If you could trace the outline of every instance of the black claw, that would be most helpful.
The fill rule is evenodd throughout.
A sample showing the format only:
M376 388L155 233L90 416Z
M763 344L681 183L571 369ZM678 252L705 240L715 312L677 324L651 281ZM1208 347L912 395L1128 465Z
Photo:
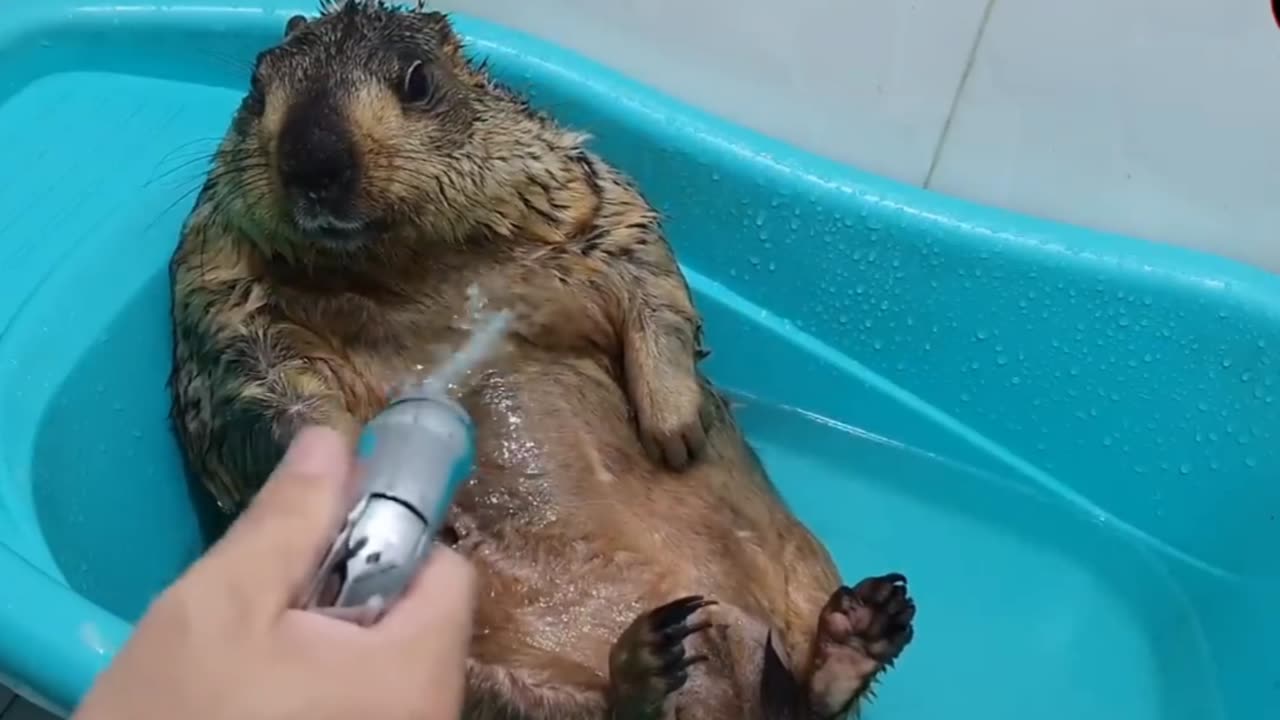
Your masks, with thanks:
M863 604L873 603L877 605L883 605L896 595L905 596L907 579L902 573L891 573L882 576L865 578L852 588L844 587L840 588L840 595L844 598L852 597L854 601Z
M870 594L871 600L877 605L882 607L888 603L899 587L889 583L885 583L873 587Z
M916 612L915 604L911 600L907 600L900 609L896 610L890 617L890 626L895 632L899 632L910 627Z
M661 673L671 673L685 657L685 650L682 644L676 644L659 652L659 658L661 665Z
M700 654L685 658L678 664L676 669L683 673L686 670L694 665L709 661L709 656L704 654Z
M661 676L665 681L664 686L665 692L669 695L684 686L688 680L688 669L692 666L709 660L708 655L695 655L681 660L670 666L664 665Z
M678 643L687 637L710 628L713 624L709 621L692 624L682 624L667 628L660 635L660 641L664 643Z
M659 632L684 622L695 612L704 607L715 604L714 600L708 600L701 596L688 596L668 603L652 611L650 615L652 627Z
M664 688L667 695L674 693L685 685L688 679L688 673L682 670L671 675L666 676L666 680Z
M863 634L866 636L875 638L882 637L886 634L887 627L889 620L885 614L878 612L874 612Z
M909 599L907 603L907 607L903 613L904 621L909 622L915 617L916 611L916 604L914 600Z
M653 632L650 648L660 665L653 672L662 683L667 693L672 693L684 686L688 679L688 668L710 659L705 655L687 656L684 641L689 637L712 627L711 621L688 622L689 618L698 610L716 603L701 596L694 595L675 600L650 611L649 622Z

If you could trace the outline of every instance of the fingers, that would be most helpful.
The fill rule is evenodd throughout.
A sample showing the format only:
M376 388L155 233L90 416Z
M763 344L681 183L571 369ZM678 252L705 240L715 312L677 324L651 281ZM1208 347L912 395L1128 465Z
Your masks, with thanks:
M348 439L336 430L311 426L298 432L279 465L243 513L201 561L204 581L220 584L241 597L249 597L267 613L278 613L288 608L307 585L354 499L352 448Z
M374 628L394 649L401 666L429 669L431 681L428 707L436 709L436 717L457 717L463 708L466 682L466 661L469 655L476 595L476 572L465 558L443 545L436 545L426 565L400 599ZM415 677L411 684L395 688L409 697L422 697L422 682Z
M424 567L404 594L375 627L377 631L397 639L407 656L404 661L411 663L437 662L441 658L456 657L460 663L468 656L477 589L476 573L468 560L446 546L436 545Z

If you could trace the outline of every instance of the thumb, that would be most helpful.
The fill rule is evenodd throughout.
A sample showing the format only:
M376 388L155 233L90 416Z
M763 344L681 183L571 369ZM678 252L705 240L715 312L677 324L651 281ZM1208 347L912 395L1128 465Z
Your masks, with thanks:
M292 605L309 582L354 499L352 447L345 435L325 427L306 427L297 433L277 468L219 542L204 556L202 569L206 578L255 601L268 613L280 613Z

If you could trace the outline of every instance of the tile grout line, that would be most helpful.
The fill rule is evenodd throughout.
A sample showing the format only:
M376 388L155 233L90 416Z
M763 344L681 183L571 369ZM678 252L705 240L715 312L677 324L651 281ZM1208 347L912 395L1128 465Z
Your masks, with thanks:
M951 102L949 110L938 138L932 158L925 178L922 187L929 188L941 157L942 151L949 134L955 113L970 76L996 0L987 0L986 4L963 70Z

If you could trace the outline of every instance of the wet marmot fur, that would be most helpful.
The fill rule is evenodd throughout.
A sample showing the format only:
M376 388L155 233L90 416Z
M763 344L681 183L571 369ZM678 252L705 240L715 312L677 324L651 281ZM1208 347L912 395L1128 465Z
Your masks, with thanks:
M872 682L910 642L915 608L901 575L890 574L843 586L828 552L782 503L722 398L700 372L700 320L655 211L628 180L585 147L584 135L559 127L468 60L445 14L350 1L325 4L317 17L289 19L281 42L261 54L171 262L175 358L171 406L178 437L193 475L230 514L238 510L268 476L297 427L320 422L353 433L385 404L388 387L458 344L469 329L470 290L516 313L509 339L495 358L457 390L477 426L477 470L457 498L441 537L471 559L482 585L468 672L468 717L534 720L836 718L856 709Z

